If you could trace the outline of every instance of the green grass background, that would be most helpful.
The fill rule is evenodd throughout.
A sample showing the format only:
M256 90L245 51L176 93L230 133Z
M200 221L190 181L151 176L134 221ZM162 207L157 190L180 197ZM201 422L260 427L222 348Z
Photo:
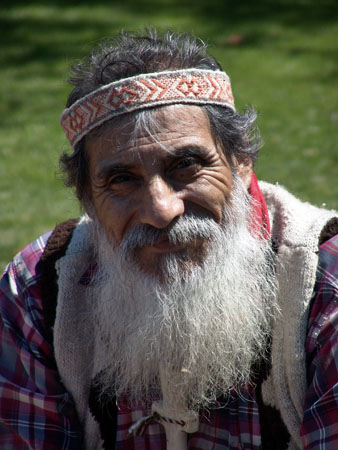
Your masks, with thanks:
M328 207L337 208L338 176L338 0L188 0L126 0L122 1L2 0L0 9L0 269L27 243L62 220L79 215L80 210L71 191L64 189L58 169L58 155L68 146L59 124L59 116L63 109L69 88L65 82L71 62L86 55L95 43L121 29L132 30L151 25L164 29L192 32L211 43L210 52L219 59L225 69L231 76L237 107L242 110L246 105L253 105L260 113L259 124L264 143L256 170L260 178L282 184L303 199L319 205L325 202ZM241 37L234 43L233 35Z

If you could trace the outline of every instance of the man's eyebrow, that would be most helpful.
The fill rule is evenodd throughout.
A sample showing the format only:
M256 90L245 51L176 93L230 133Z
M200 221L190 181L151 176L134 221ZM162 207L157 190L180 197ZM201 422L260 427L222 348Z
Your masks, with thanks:
M168 153L171 157L176 158L178 158L186 156L194 156L205 157L209 154L209 150L206 147L197 145L188 145L186 146L177 148L177 149L170 150Z
M101 168L100 166L96 172L96 176L103 179L108 177L116 173L118 173L130 170L133 166L128 164L114 163L109 163L111 164L102 165L102 167Z

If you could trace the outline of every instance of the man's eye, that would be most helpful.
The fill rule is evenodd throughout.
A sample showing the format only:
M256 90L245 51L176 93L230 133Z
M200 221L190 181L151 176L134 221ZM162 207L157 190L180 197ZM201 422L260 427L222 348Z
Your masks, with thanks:
M134 179L131 175L127 174L119 174L114 176L109 180L109 184L112 185L120 184L132 181Z
M191 167L196 165L200 165L200 161L198 161L194 158L190 157L192 158L185 158L181 160L176 164L175 168L178 169L182 169Z

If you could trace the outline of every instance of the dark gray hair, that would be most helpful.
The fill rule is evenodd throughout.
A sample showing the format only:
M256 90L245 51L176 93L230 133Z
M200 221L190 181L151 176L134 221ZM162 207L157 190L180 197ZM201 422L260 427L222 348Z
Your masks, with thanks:
M207 46L203 41L188 34L180 34L168 31L161 35L155 29L149 29L143 34L132 33L122 31L116 37L105 40L83 61L73 66L69 82L74 87L68 98L66 106L70 106L77 100L104 85L120 79L145 73L191 68L218 70L222 69L220 65L214 58L207 54ZM236 158L240 162L251 160L255 163L261 143L258 131L254 125L257 116L254 110L249 109L242 114L233 111L229 108L220 106L204 105L204 109L209 119L212 133L215 140L219 143L230 163ZM80 201L84 202L89 196L89 181L88 156L85 151L84 146L86 136L75 147L75 151L71 154L64 153L60 159L60 166L65 176L65 184L75 188L76 194ZM107 123L91 132L98 136L105 128ZM109 124L113 125L114 119Z

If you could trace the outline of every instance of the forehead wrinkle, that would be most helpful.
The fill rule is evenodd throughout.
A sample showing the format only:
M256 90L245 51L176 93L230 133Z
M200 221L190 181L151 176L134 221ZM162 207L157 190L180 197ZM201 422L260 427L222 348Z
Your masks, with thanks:
M180 143L183 137L179 135L175 140L179 140L176 144L172 142L173 139L169 137L166 139L158 139L154 136L144 136L143 138L134 140L134 144L130 138L125 144L120 144L112 147L112 160L117 159L116 164L127 165L133 165L137 159L142 165L145 157L150 154L153 154L152 165L155 165L157 159L165 159L167 154L174 156L178 152L183 153L184 149L189 147L197 149L200 146L193 144ZM151 146L150 153L143 154L142 149L144 145ZM143 141L145 138L147 141L143 143L139 141ZM196 153L203 153L203 151L198 152L196 149ZM164 150L165 154L161 153L161 150ZM151 141L149 143L149 137L151 137ZM156 143L156 147L152 146Z
M137 137L138 136L133 136L133 133L126 135L126 139L120 139L124 135L118 134L113 135L110 137L106 136L102 136L100 139L106 142L110 143L111 149L113 155L119 155L125 152L129 153L134 152L140 153L140 147L147 145L157 144L164 150L169 153L176 149L170 149L171 145L167 145L170 141L184 138L184 136L171 137L169 136L165 139L158 137L163 134L168 134L179 133L175 131L162 130L154 134L149 134Z
M116 153L127 150L130 146L135 151L137 146L135 143L138 142L141 146L144 139L151 143L157 143L165 152L172 153L174 149L169 147L166 141L174 139L186 138L188 137L184 132L184 135L176 129L176 117L178 112L188 128L192 119L205 122L210 134L210 124L206 114L200 107L189 105L171 105L158 108L131 113L111 121L111 126L105 130L103 138L114 143L114 149ZM173 117L175 122L174 129L171 125ZM162 134L169 135L167 139L162 138ZM178 132L178 136L171 137Z

